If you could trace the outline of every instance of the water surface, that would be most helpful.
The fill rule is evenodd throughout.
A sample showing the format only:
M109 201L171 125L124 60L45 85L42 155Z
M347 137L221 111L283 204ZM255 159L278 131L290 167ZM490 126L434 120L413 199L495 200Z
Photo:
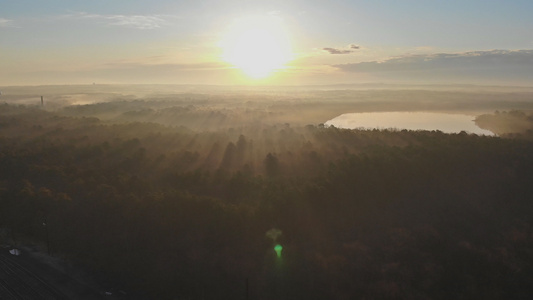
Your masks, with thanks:
M367 113L351 113L343 114L326 122L325 125L332 125L339 128L356 129L356 128L369 129L395 129L400 130L404 129L411 130L439 130L446 133L458 133L463 131L480 135L495 135L491 131L479 128L474 121L475 117L467 115L456 114L421 112L369 112Z

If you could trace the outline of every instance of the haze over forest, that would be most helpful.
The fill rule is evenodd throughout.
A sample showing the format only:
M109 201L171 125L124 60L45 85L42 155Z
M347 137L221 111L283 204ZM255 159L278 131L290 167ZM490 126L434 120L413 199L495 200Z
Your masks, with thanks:
M533 293L533 55L531 1L367 1L215 1L106 1L46 1L23 0L4 3L0 12L0 247L0 264L0 289L0 298L63 299L236 299L529 299ZM353 113L410 113L406 116L459 116L482 132L408 129L390 114L387 126L345 128L330 125L336 117ZM6 254L15 248L23 249L21 257ZM36 287L45 282L50 293Z
M0 217L4 243L31 245L87 270L107 286L127 290L129 298L266 299L435 298L477 297L518 298L531 293L532 272L531 189L533 154L533 92L531 88L471 86L421 86L245 87L146 85L94 85L3 87L0 114ZM420 111L470 115L477 125L494 132L497 136L480 136L463 132L448 135L440 131L409 131L399 128L350 130L323 125L328 120L345 112L379 112L384 111ZM284 247L279 257L274 250L275 244ZM47 237L43 235L42 221L46 221Z

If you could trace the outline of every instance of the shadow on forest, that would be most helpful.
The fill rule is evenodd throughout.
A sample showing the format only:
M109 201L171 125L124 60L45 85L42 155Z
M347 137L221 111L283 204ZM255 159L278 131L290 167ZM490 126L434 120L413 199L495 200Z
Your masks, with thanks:
M313 125L261 121L244 126L218 126L216 121L204 128L162 125L166 119L176 118L185 124L191 124L212 112L189 106L130 110L144 102L128 101L67 108L52 112L26 106L2 105L0 112L0 226L13 229L18 235L43 242L42 222L46 218L53 252L112 278L136 294L163 299L244 299L247 281L249 299L354 299L426 298L437 299L464 298L525 298L533 293L533 242L532 215L533 143L526 138L503 138L424 131L351 130ZM282 230L275 242L283 247L281 258L276 255L274 240L265 235L272 227ZM91 110L106 111L110 119L89 117ZM116 121L130 117L138 122ZM221 116L211 116L210 120L220 120Z

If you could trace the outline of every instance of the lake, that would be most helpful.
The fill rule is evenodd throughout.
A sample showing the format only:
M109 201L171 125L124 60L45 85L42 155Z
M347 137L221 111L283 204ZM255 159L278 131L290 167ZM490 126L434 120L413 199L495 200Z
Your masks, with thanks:
M494 136L493 132L480 128L475 124L473 116L458 114L437 113L427 112L368 112L366 113L346 113L327 121L325 125L332 125L339 128L354 129L358 128L367 129L395 129L400 130L404 129L411 130L439 130L446 133L458 133L463 131L480 135L485 135Z

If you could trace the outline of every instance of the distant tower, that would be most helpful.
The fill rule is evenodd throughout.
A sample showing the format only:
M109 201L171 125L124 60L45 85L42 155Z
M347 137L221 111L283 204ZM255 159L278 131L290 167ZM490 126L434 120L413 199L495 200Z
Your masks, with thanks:
M41 107L44 107L44 103L43 96L41 96Z

